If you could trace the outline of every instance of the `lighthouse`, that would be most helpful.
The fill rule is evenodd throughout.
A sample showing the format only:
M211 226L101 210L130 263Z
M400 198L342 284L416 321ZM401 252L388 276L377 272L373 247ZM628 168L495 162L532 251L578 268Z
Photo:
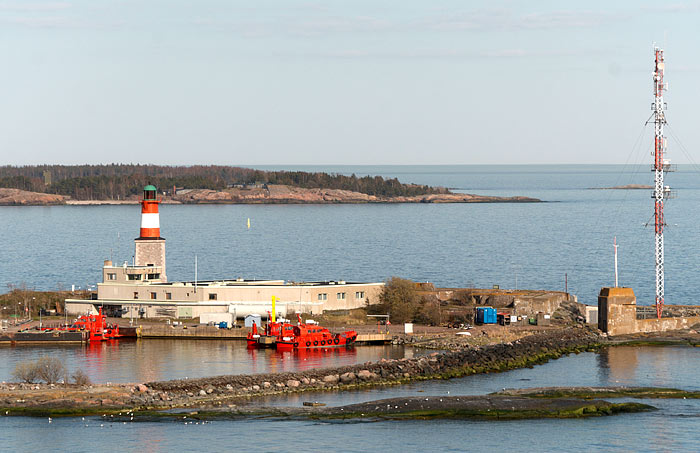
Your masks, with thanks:
M141 213L140 236L135 239L135 246L134 265L138 267L144 267L151 268L145 275L147 280L167 281L166 273L165 244L165 239L160 236L159 210L158 206L160 202L157 197L157 190L155 186L151 185L146 185L143 190L143 195L141 203Z

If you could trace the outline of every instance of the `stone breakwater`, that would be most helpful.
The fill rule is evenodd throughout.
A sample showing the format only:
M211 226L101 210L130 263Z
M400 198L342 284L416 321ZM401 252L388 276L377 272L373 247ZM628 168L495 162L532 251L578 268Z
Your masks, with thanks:
M80 387L72 385L49 386L36 384L0 384L0 409L28 414L45 414L47 409L67 414L87 413L94 411L133 409L164 409L174 407L218 407L241 398L294 392L350 389L362 387L399 384L417 380L443 379L487 372L497 372L539 364L566 354L596 349L603 341L596 331L585 329L568 329L535 334L507 343L484 346L467 346L455 351L437 352L419 358L388 360L330 369L317 369L299 372L247 375L231 375L135 384L103 385Z
M248 375L232 375L147 383L139 386L143 404L154 404L169 398L177 404L182 403L185 395L194 404L209 401L213 403L233 397L255 396L289 392L333 390L379 385L392 385L418 380L454 378L478 373L502 371L534 365L569 353L595 349L601 344L601 338L597 332L585 329L555 331L528 336L512 342L480 347L472 346L453 351L437 352L419 358L386 360L332 369L323 369L284 373Z

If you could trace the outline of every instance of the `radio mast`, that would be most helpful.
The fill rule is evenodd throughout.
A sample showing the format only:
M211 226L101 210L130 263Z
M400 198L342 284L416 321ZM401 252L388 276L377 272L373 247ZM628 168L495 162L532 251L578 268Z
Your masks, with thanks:
M665 224L663 211L665 198L670 198L670 188L664 185L664 173L670 170L669 161L664 159L666 140L663 134L664 127L666 120L664 111L666 107L663 100L663 91L668 88L664 81L664 61L663 50L655 46L655 68L653 73L654 89L654 102L652 106L655 129L654 152L654 162L652 169L655 175L654 191L652 195L654 202L655 234L655 266L656 294L655 298L657 317L661 318L664 302L664 241L663 232Z

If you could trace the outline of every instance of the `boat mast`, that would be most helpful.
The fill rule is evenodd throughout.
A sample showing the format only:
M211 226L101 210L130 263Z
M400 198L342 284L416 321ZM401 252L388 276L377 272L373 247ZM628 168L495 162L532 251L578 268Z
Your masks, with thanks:
M663 92L667 87L664 82L664 61L663 50L655 46L655 67L653 75L654 87L654 104L652 105L655 129L654 154L654 163L652 169L655 175L654 191L652 196L654 200L655 236L655 267L656 293L655 298L657 317L661 318L664 302L664 241L663 232L665 224L663 211L664 207L664 200L670 192L669 188L664 186L664 173L670 169L670 164L664 159L666 140L663 134L666 122L664 110Z

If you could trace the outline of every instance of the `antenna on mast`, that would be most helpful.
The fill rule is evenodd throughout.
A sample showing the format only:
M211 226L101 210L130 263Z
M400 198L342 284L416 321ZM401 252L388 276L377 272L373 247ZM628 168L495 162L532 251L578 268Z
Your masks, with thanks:
M618 246L616 242L616 237L614 237L614 263L615 283L615 287L618 287Z

